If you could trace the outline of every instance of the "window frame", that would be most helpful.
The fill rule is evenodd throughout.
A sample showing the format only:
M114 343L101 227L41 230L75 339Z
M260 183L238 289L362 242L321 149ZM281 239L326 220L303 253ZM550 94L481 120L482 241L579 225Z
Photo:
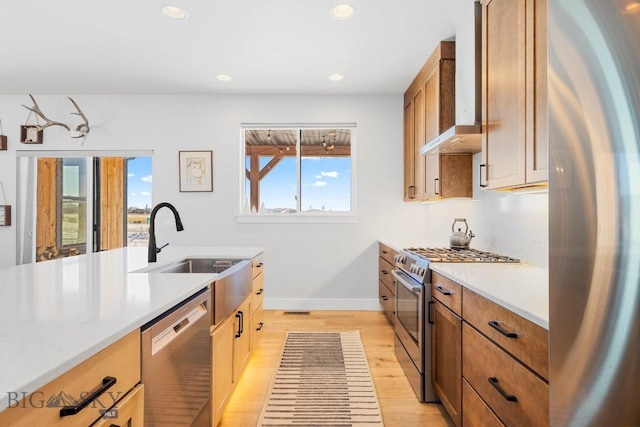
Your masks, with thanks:
M241 123L240 130L240 181L238 213L236 216L237 222L244 223L354 223L359 221L359 215L357 209L357 124L352 122L328 123L301 123L296 124L286 123ZM248 196L246 189L246 153L245 130L295 130L297 142L296 165L296 184L298 197L295 213L255 213L245 212L245 201ZM350 211L343 211L309 212L301 209L301 178L302 156L300 144L300 131L305 130L316 130L318 129L349 129L351 142L350 149L351 170L350 175Z

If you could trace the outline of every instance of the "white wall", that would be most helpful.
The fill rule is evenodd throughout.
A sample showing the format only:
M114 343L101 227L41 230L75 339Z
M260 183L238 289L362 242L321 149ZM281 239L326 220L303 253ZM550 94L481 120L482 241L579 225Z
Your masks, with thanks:
M416 245L426 234L425 205L402 203L402 95L381 95L372 96L74 96L89 118L92 128L82 150L131 149L153 149L153 202L170 201L180 212L186 231L177 234L172 226L169 211L161 210L157 219L157 241L180 245L260 246L265 247L265 306L275 308L326 308L377 309L377 239ZM242 122L357 122L357 178L360 221L355 224L237 224L241 170L239 127ZM4 182L9 204L15 205L15 150L60 150L81 148L60 128L45 129L45 144L35 146L19 144L19 126L26 121L27 111L20 105L29 103L28 96L5 96L0 98L3 128L9 139L9 151L0 152L0 181ZM178 188L178 150L213 150L214 193L179 193ZM65 96L35 96L40 106L51 118L62 119L72 110ZM15 265L15 227L0 227L0 266Z

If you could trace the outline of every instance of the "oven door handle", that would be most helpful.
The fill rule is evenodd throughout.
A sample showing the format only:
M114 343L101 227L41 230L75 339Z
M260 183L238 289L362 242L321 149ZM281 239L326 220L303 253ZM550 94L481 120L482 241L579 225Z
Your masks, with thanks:
M392 270L392 274L396 280L396 281L407 289L414 294L419 296L422 292L423 287L420 285L413 285L403 278L400 274L404 274L396 270Z

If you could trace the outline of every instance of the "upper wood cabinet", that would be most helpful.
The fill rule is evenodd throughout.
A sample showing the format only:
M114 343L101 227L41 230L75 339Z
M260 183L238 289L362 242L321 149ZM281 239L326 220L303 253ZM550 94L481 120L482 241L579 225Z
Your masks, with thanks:
M437 153L425 155L420 154L421 147L447 130L455 124L455 41L443 41L437 46L404 94L404 174L405 180L404 201L415 201L451 197L472 197L471 154L445 154Z
M548 148L547 119L546 0L484 0L482 4L482 114L483 136L482 146L483 160L481 167L481 186L491 189L516 187L543 184L547 181L547 154Z

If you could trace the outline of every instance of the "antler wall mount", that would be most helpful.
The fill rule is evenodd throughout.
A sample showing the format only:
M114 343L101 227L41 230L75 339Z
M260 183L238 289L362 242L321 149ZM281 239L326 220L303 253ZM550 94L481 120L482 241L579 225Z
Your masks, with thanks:
M30 93L29 95L34 106L30 107L23 104L24 107L46 122L42 125L22 125L25 136L21 142L33 143L34 141L26 137L27 128L35 128L35 129L39 135L39 142L42 143L42 136L41 132L45 129L51 126L61 126L70 132L70 137L74 139L78 140L82 143L90 131L89 123L87 118L76 102L76 101L69 97L68 98L77 111L69 114L80 116L83 120L83 123L78 125L73 128L65 123L49 119L42 111L35 100L35 99Z

